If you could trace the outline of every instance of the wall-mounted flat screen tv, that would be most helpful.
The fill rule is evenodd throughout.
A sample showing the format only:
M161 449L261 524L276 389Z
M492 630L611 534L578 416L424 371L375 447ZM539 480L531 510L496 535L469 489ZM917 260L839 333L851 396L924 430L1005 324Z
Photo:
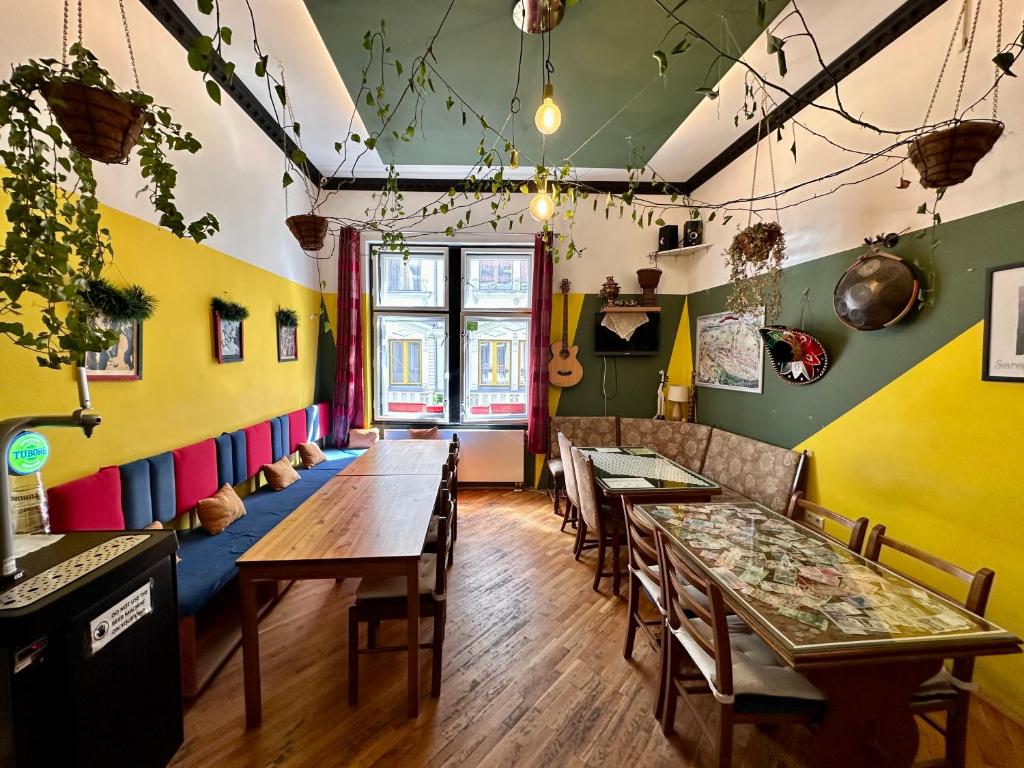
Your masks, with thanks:
M596 355L603 356L633 356L656 355L659 351L661 318L660 313L647 313L648 321L636 328L629 340L625 340L611 330L601 325L606 314L599 312L595 314L594 329L594 350Z

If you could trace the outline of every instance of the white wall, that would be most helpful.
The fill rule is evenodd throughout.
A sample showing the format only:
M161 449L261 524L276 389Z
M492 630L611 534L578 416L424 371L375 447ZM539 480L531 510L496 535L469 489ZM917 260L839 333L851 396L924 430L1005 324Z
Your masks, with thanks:
M184 50L139 2L126 2L125 8L130 26L142 88L153 96L157 103L171 107L176 118L202 142L203 148L196 156L174 152L173 160L179 172L176 198L186 218L192 219L209 210L220 220L221 232L206 242L211 247L311 287L318 285L314 263L300 250L284 224L285 210L280 181L284 163L280 151L225 94L219 107L208 98L198 75L187 68ZM60 57L63 3L58 0L0 1L0 69L7 74L11 66L28 58ZM123 89L132 88L131 70L117 0L85 2L84 41ZM128 167L94 164L98 185L98 198L104 203L155 224L157 218L146 200L135 195L143 184L134 160ZM72 37L76 27L72 19Z
M914 166L907 162L901 173L912 182L909 189L897 190L900 168L878 178L782 212L779 217L787 239L788 265L814 259L857 246L866 236L928 226L931 217L915 213L920 203L934 201L934 193L920 187ZM881 127L906 127L921 124L961 2L948 2L841 83L841 95L848 110ZM1024 78L1004 78L1000 91L999 118L1006 123L1005 134L967 182L949 189L938 207L944 221L960 218L1024 199ZM798 162L788 153L791 140L788 129L782 142L773 144L777 188L785 188L850 163L851 156L797 129ZM965 106L978 98L991 85L994 68L996 3L984 3L964 95ZM868 152L888 146L890 141L813 108L804 109L797 119L840 143ZM751 150L695 192L696 199L718 201L749 196L755 151ZM726 283L727 279L720 248L693 259L684 278L691 292ZM931 120L950 118L964 55L955 49ZM1003 43L1018 34L1024 14L1024 0L1005 0ZM738 213L727 228L712 222L705 235L725 247L737 229L746 225L747 215ZM762 194L771 190L766 141L761 141L757 193ZM847 177L806 187L780 203L828 191ZM723 110L718 129L731 141L751 124L733 128L732 114ZM684 136L691 123L695 131L706 131L708 110L695 111L680 130ZM742 80L723 83L723 99L735 100L742 91ZM884 161L877 161L849 178L865 176L884 167ZM983 103L974 116L990 117L992 104ZM752 46L752 58L756 58L765 43L761 39ZM766 75L777 76L772 60L763 67ZM831 93L819 102L835 104ZM970 254L964 254L964 268L970 267ZM789 44L798 47L801 39Z

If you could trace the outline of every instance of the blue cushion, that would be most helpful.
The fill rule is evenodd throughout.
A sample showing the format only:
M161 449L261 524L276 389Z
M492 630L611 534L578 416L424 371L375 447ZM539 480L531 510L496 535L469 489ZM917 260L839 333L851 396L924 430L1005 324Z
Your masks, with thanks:
M279 418L276 417L269 420L271 428L271 460L276 461L283 456L282 443L281 424Z
M230 434L224 433L215 438L217 462L218 482L219 487L225 484L234 485L242 480L236 480L234 474L233 448Z
M266 488L245 498L246 516L234 522L220 534L210 535L200 528L179 536L181 561L177 567L179 613L184 616L194 615L234 577L236 572L235 561L278 523L318 490L333 476L329 473L310 473L303 475L299 481L278 492Z
M153 519L163 522L167 522L177 517L174 466L172 453L166 452L148 458L150 476Z
M234 485L244 481L248 478L247 471L247 449L246 436L244 430L239 430L229 434L232 444L232 448L234 469L233 473Z
M300 474L303 472L328 472L335 474L343 469L351 463L366 450L364 449L324 449L325 456L327 457L327 461L323 462L308 470L300 470Z
M281 446L281 455L284 456L290 455L290 450L291 445L290 438L290 421L287 415L283 415L277 418L280 424Z
M307 437L306 442L314 442L320 438L319 421L319 408L315 405L311 405L306 408L307 422Z
M142 459L120 466L121 490L122 506L126 529L131 530L142 529L153 521L153 512L151 490L150 467L149 463L146 459Z

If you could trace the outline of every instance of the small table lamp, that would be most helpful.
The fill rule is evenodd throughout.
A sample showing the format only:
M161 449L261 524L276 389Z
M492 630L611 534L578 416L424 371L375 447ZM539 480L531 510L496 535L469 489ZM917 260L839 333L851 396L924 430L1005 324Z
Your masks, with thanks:
M668 389L667 398L670 404L670 407L668 416L669 420L678 421L683 421L683 412L682 404L688 402L689 396L688 387L683 385L670 385Z

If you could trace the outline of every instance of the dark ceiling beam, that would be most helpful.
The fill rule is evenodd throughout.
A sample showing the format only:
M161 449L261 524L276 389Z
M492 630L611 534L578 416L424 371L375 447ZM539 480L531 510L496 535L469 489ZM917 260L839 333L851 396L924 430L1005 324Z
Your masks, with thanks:
M831 63L827 71L821 71L767 116L767 126L761 128L761 134L765 136L793 118L802 110L832 89L835 83L848 76L944 4L948 0L908 0ZM690 194L755 146L758 139L758 127L756 124L689 178L676 186Z
M382 191L386 180L384 177L332 177L325 180L325 188L335 190L360 191ZM441 193L449 191L453 186L462 183L460 179L414 178L399 177L398 182L399 188L404 192L418 192ZM579 184L559 183L564 188L571 186L593 192L603 193L622 194L628 191L629 185L627 181L597 181L583 180ZM640 182L635 189L636 194L645 195L663 194L663 187L649 182ZM506 179L506 183L518 187L525 183L529 186L531 194L537 192L537 185L531 180L516 180Z
M277 119L265 107L238 76L228 78L225 61L215 52L212 56L213 65L210 75L220 86L279 149L286 149L289 156L299 148L280 126ZM141 4L162 24L187 52L195 38L202 34L174 0L140 0ZM324 176L309 162L303 164L303 170L312 183L319 186Z

